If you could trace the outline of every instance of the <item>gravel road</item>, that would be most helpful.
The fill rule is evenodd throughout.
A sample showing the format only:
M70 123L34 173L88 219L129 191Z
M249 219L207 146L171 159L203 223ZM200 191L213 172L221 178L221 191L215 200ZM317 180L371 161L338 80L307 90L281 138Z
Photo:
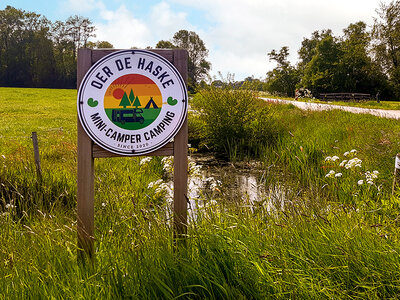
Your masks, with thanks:
M260 98L269 102L276 102L280 103L293 104L301 109L308 110L327 110L338 109L354 113L358 113L369 114L374 115L380 117L394 119L400 119L400 110L394 110L372 109L355 107L335 105L326 104L312 103L296 101L268 98Z

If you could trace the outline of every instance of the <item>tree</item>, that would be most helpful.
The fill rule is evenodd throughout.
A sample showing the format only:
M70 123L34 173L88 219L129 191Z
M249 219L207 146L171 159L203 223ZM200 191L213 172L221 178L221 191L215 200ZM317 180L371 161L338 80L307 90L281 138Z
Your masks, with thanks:
M270 61L274 60L277 64L277 67L267 73L267 90L273 93L277 93L283 95L290 96L294 96L296 85L300 80L299 74L297 70L292 66L291 66L289 60L288 62L289 51L288 47L283 46L278 53L275 49L268 53L269 59Z
M17 9L7 5L5 10L0 10L0 85L5 86L47 87L52 86L52 81L55 75L53 48L49 33L50 23L46 18L38 14Z
M381 2L377 12L378 16L375 20L373 31L374 45L373 49L376 60L389 77L390 84L398 99L400 96L400 1L396 0L386 4L386 3Z
M141 107L141 104L139 100L138 96L135 96L132 89L131 89L129 97L130 102L132 103L131 105L136 107L137 109L140 105Z
M318 92L336 92L341 90L337 85L338 81L338 66L342 55L340 45L337 39L331 35L326 35L322 40L317 43L314 56L312 58L306 65L304 69L304 74L301 81L301 86L310 89L313 93Z
M162 40L160 41L156 44L156 48L163 49L172 49L176 48L174 44L173 43L169 41Z
M329 29L325 30L317 31L314 31L309 39L308 38L304 38L302 42L301 48L299 49L298 53L300 60L299 64L298 65L299 70L304 71L305 67L309 63L316 53L316 49L317 45L321 40L327 36L331 36L333 32Z
M95 31L95 27L93 26L91 21L87 18L80 16L75 15L68 18L66 22L67 30L68 34L72 40L74 44L74 55L76 58L77 49L82 47L86 47L89 38L97 36L93 32Z
M20 51L25 48L25 44L26 34L23 29L24 25L24 16L25 12L21 10L18 10L8 5L5 9L0 11L0 84L4 86L23 86L26 74L22 74L24 66L27 62L24 56L24 51Z
M369 93L374 95L379 91L385 90L385 84L386 80L385 76L380 70L379 66L373 61L369 55L369 51L371 39L371 34L366 29L366 24L361 21L350 25L343 30L344 35L340 44L342 54L340 60L338 67L337 84L341 91L354 92L360 92Z
M194 90L196 86L201 80L206 78L211 67L211 63L206 60L208 56L208 50L205 45L204 41L194 32L185 30L180 30L174 34L172 42L165 41L161 41L157 43L156 48L178 48L187 50L189 58L188 61L188 81L189 89Z
M89 19L81 17L71 17L65 22L57 21L53 23L43 16L32 12L28 12L8 6L4 10L0 10L0 86L48 87L58 87L71 88L76 86L76 52L77 48L87 45L89 38L93 36L94 27Z
M126 107L131 105L131 103L125 91L124 94L120 102L119 106L122 106L123 108L127 108Z
M103 49L114 48L114 47L110 42L106 41L100 41L94 42L88 41L86 45L87 48L94 49Z
M76 83L76 64L75 49L75 45L70 36L68 27L65 22L59 21L55 21L52 25L51 31L54 48L55 65L57 72L57 77L55 81L58 87L74 87Z
M138 96L136 96L134 101L132 105L133 107L134 105L137 109L140 105L141 107L141 104L139 100Z

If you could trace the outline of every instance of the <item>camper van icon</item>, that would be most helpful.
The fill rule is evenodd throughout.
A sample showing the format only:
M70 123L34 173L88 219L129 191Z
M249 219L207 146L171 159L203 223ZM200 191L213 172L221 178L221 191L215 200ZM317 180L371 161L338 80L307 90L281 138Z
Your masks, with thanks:
M112 112L112 121L115 122L120 122L121 124L138 122L138 123L142 124L144 123L144 119L141 114L143 113L143 109L114 109Z

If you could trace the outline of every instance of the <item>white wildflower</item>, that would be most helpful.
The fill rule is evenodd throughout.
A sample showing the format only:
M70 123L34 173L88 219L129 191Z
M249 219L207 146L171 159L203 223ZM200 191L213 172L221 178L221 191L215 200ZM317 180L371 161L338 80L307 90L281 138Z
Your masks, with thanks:
M215 182L214 182L210 185L210 189L212 190L216 190L218 187L217 183Z
M364 180L360 180L356 183L361 186L362 185L364 184Z
M357 153L357 150L356 149L352 149L350 152L350 153L355 154Z
M189 164L189 174L194 177L200 177L201 175L201 171L200 173L201 167L201 166L195 164L197 163L190 161Z
M164 171L168 172L172 172L173 170L173 157L167 156L169 157L165 157L160 161L163 163L163 167Z
M347 156L350 154L347 150L343 155L346 157Z
M334 162L336 161L340 159L339 158L338 156L334 156L330 159Z
M152 182L151 181L148 185L148 188L151 188L159 186L163 181L164 180L160 179L159 180Z
M325 177L332 178L335 176L335 172L336 171L332 170L330 172L325 175Z
M140 166L144 165L148 163L152 160L152 157L146 157L140 160Z
M357 158L357 157L354 158L348 161L346 165L345 166L346 169L351 169L357 167L361 167L362 160Z
M335 176L337 178L342 177L342 173L336 173Z
M161 183L155 191L155 193L158 193L156 194L160 193L169 192L169 188L168 184L164 183Z
M108 204L104 202L103 202L101 203L102 207L104 207Z
M161 161L163 164L168 163L172 163L173 161L173 157L171 156L165 156L167 157L163 157Z
M5 205L6 210L7 209L12 209L16 207L12 204L9 203Z
M333 157L329 156L325 158L325 161L329 161L328 162L332 160L332 158Z
M372 173L369 171L368 170L365 174L365 175L367 182L367 183L372 184L374 183L374 179L377 179L378 177L379 172L377 171L373 171Z
M340 167L344 167L345 165L348 161L349 160L343 160L339 165Z
M211 182L211 183L215 181L215 178L211 176L211 177L206 178L205 181L209 183Z
M372 185L375 183L371 180L367 180L367 184Z
M5 155L1 155L2 158L5 159L6 159Z

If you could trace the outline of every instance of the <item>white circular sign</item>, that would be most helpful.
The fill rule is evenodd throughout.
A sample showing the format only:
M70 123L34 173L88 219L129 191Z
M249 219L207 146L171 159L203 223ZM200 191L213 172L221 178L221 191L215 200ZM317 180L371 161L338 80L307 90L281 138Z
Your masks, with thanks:
M152 152L162 147L174 137L181 127L186 117L188 98L186 86L180 74L174 66L164 58L152 52L143 50L122 50L107 55L93 65L86 74L78 91L78 116L85 131L94 142L103 148L111 152L123 155L141 155Z

